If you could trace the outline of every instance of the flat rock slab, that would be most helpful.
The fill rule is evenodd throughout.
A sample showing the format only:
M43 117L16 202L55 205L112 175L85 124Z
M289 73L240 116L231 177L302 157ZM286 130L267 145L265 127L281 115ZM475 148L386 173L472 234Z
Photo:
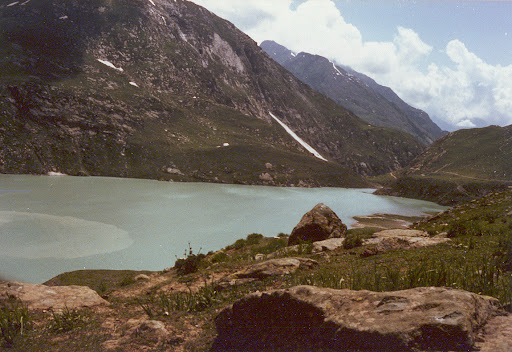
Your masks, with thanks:
M220 286L235 285L256 280L261 280L271 276L287 275L295 272L300 268L311 268L319 264L318 262L312 259L296 257L292 257L288 258L281 258L271 259L251 265L239 271L225 277L218 283Z
M450 239L442 236L438 236L430 237L426 232L418 230L402 229L394 229L390 230L385 230L374 233L371 238L364 240L363 245L370 245L372 244L377 245L377 252L383 252L395 249L405 249L422 247L436 245L443 243L450 242Z
M82 286L49 286L38 284L32 284L13 282L8 282L0 285L0 299L6 299L14 297L20 299L23 303L27 304L29 309L63 309L67 308L72 309L102 305L108 305L109 302L100 297L96 292L88 287Z
M499 313L498 299L454 289L429 287L390 292L339 290L309 286L297 286L289 289L252 293L221 312L215 319L218 336L211 351L354 351L358 350L375 351L410 351L414 350L467 351L473 347L478 329Z
M315 253L323 252L328 251L333 251L337 249L338 248L342 247L345 240L345 238L332 238L325 240L321 241L317 241L312 243L313 247L312 252Z

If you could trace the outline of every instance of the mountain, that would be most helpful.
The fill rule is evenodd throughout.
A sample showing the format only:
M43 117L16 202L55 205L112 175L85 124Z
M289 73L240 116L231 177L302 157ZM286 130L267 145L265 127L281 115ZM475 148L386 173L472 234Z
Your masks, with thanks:
M260 45L270 56L302 81L346 108L354 112L357 116L374 125L398 129L411 134L425 145L429 145L435 140L445 134L429 117L424 111L411 107L396 95L390 88L379 85L372 79L345 66L336 65L331 61L323 57L302 52L295 54L283 46L272 41L264 41Z
M446 204L452 204L478 197L493 190L506 188L512 185L512 125L504 127L493 126L455 131L437 140L412 161L409 167L392 174L393 180L389 186L388 193L406 196L424 198Z
M22 2L3 2L0 6L0 157L0 173L46 173L54 171L74 175L99 175L173 180L286 185L303 183L314 185L365 186L362 175L376 175L394 170L405 165L423 149L409 134L370 125L301 82L265 54L255 42L228 22L191 2L180 0L142 0L122 1L100 0L31 0ZM315 157L306 146L328 161Z

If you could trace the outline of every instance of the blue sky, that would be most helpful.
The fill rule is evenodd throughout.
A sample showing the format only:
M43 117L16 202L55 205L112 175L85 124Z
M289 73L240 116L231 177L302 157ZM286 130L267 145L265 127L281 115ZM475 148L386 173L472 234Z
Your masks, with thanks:
M373 78L378 82L390 87L408 103L427 112L441 127L450 130L496 124L501 126L512 124L512 1L428 1L320 0L193 0L211 11L233 23L259 43L264 40L273 40L297 52L303 51L324 56L339 64L346 65Z
M356 1L336 1L337 7L347 22L354 24L366 39L372 41L385 41L393 37L397 26L414 29L423 40L441 51L450 40L458 39L464 43L468 49L487 62L494 65L498 64L507 65L512 63L512 2L505 1ZM442 56L438 55L439 59L444 60Z

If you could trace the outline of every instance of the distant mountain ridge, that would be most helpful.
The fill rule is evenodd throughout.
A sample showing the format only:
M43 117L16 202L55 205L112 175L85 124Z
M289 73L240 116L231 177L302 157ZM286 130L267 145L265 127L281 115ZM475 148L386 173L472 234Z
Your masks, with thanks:
M381 174L404 166L424 148L409 135L395 130L371 126L300 81L267 56L257 44L233 25L194 3L182 0L140 0L122 1L100 0L31 0L0 5L0 165L1 173L46 173L54 171L74 175L94 175L151 178L165 180L287 185L296 184L344 186L366 186L363 176ZM329 162L321 160L310 153L273 118L271 113Z
M425 112L410 106L397 96L390 88L379 85L372 79L345 66L337 65L323 57L302 52L298 54L273 41L264 41L260 45L270 56L302 81L346 108L354 112L357 116L374 125L398 129L411 134L424 144L428 145L438 138L445 134L430 118Z

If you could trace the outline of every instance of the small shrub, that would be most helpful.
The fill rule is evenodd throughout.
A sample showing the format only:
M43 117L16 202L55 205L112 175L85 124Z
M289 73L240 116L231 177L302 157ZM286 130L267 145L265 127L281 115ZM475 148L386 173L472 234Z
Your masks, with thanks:
M174 266L178 275L182 276L193 273L197 272L199 269L201 264L206 256L202 253L194 254L192 249L189 243L188 255L186 250L185 252L186 258L184 259L177 259Z
M258 252L263 254L267 254L272 253L278 250L287 246L287 238L279 237L281 238L271 238L267 244L258 249Z
M27 306L17 299L10 299L5 301L0 302L0 341L1 345L7 348L13 348L15 339L18 335L23 335L27 328L30 327L30 319Z
M246 238L246 244L249 245L259 244L260 241L263 237L263 235L256 233L251 233L253 234L249 234Z
M232 246L232 248L236 249L240 249L246 246L247 245L247 241L244 239L238 239Z
M53 320L49 323L48 330L57 333L63 333L71 331L79 327L86 325L89 319L86 313L82 311L74 309L70 309L66 307L62 312L58 313L53 310L51 310Z
M227 254L224 252L218 252L211 258L211 262L214 263L218 263L226 261L228 258Z
M362 246L363 242L360 236L359 236L352 234L347 234L347 235L343 243L343 248L346 249L350 249Z

